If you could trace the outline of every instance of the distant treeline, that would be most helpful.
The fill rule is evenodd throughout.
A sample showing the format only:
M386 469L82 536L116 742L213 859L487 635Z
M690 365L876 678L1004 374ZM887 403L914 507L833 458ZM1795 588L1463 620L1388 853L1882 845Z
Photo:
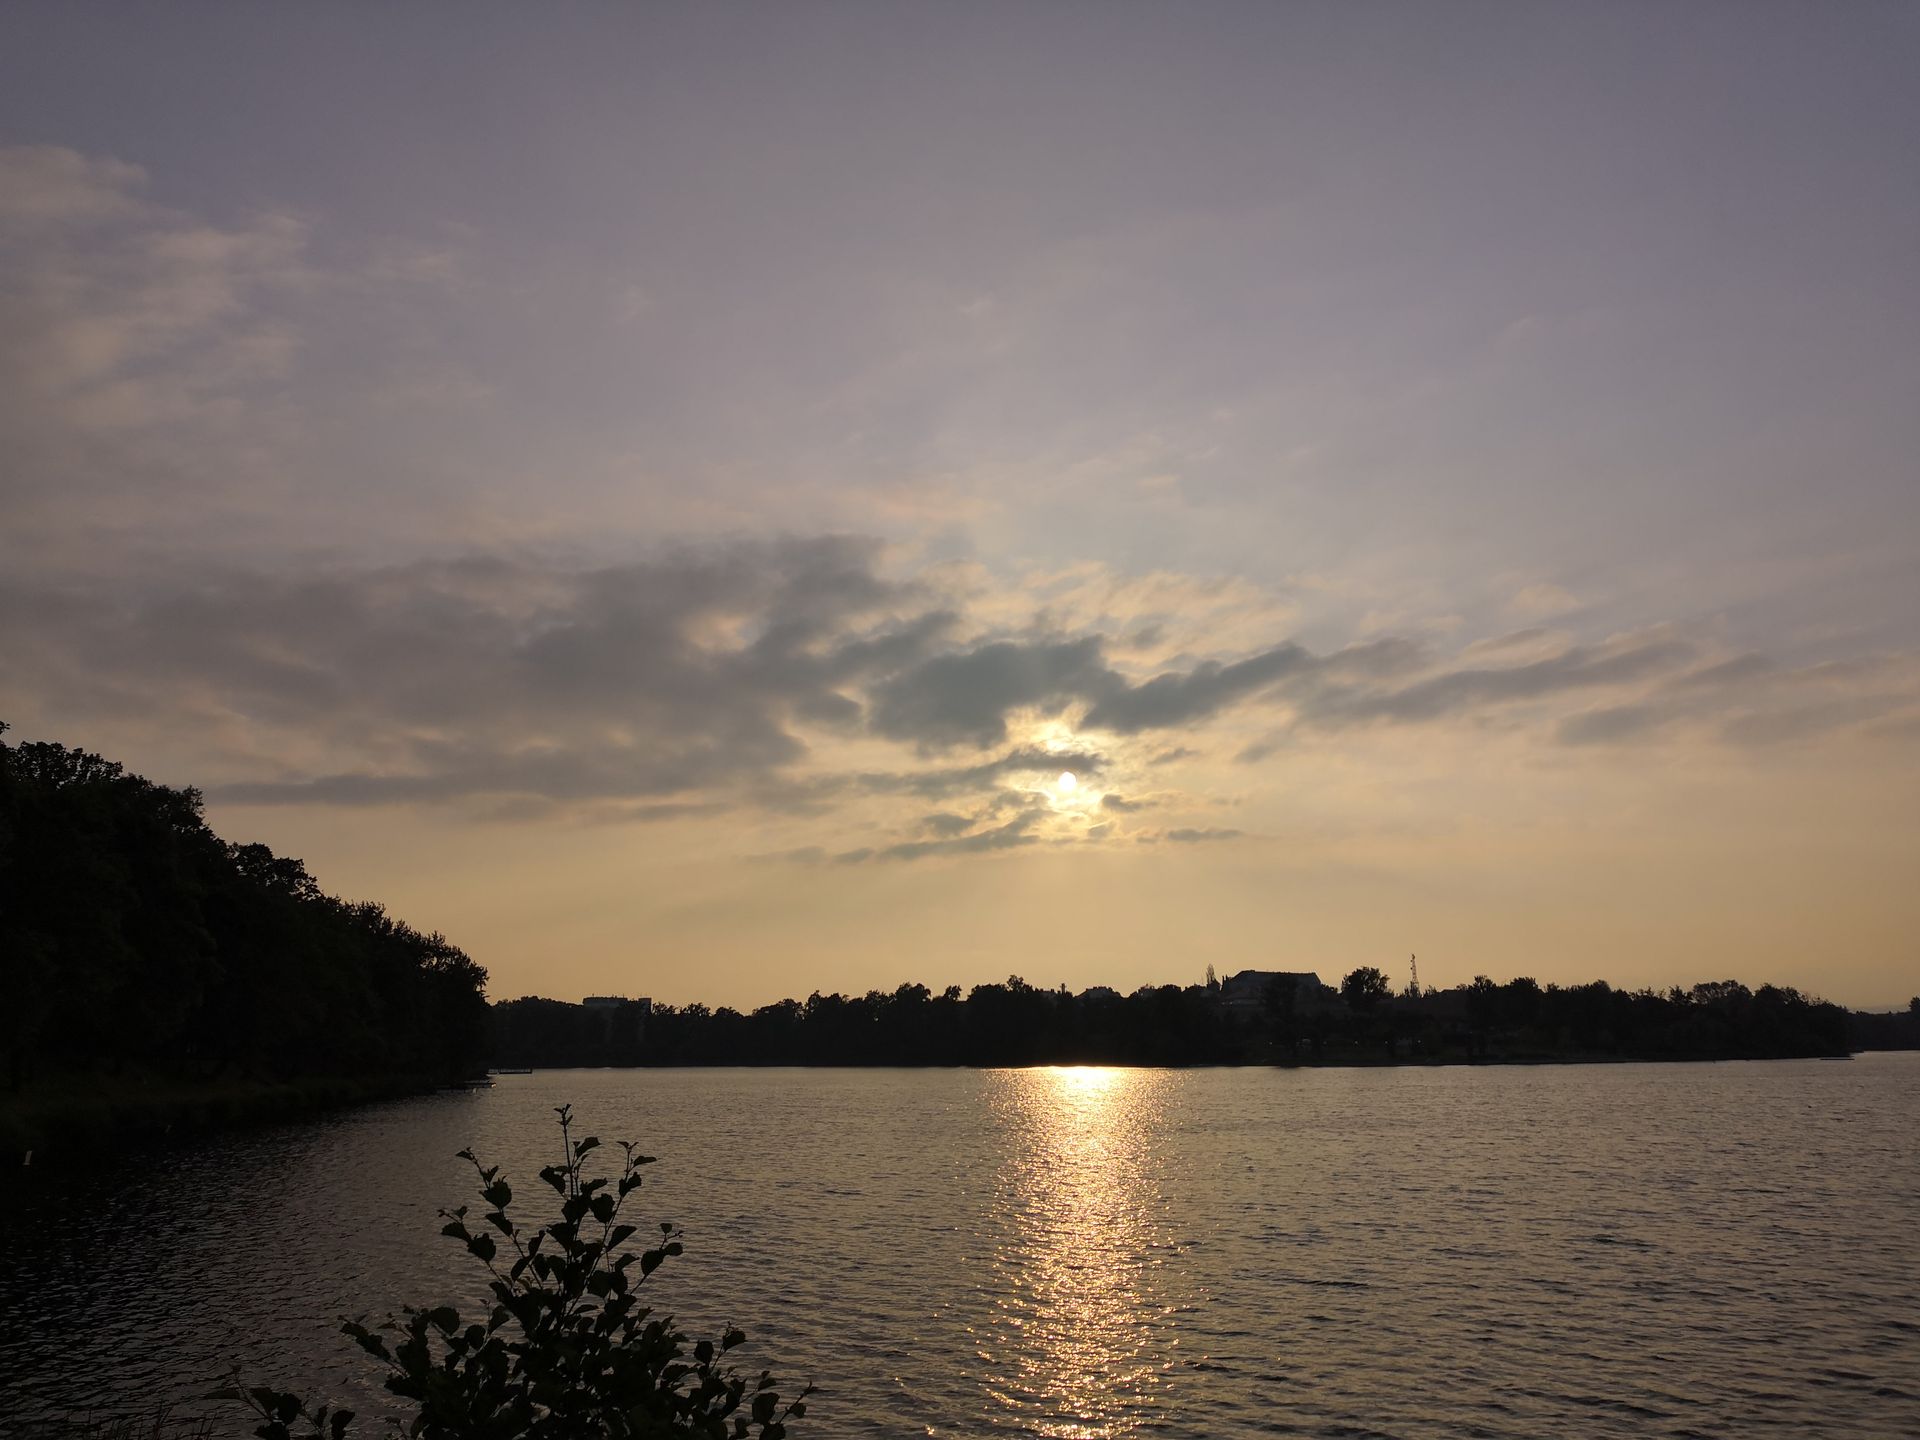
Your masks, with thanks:
M201 1083L459 1076L483 1064L487 1033L484 970L442 936L415 931L373 903L351 903L324 894L299 860L275 855L265 846L226 843L206 826L198 792L160 786L94 754L49 743L0 744L0 1063L12 1095L95 1075Z
M1852 1048L1857 1051L1872 1050L1920 1050L1920 995L1910 1000L1907 1010L1896 1012L1849 1012L1849 1035Z
M1249 1001L1210 985L1152 987L1124 996L1105 989L1075 994L1035 987L1022 980L937 992L917 983L858 996L815 994L746 1012L703 1006L584 1006L533 997L494 1005L494 1063L538 1068L578 1065L1020 1065L1056 1062L1154 1065L1614 1059L1788 1058L1847 1054L1854 1047L1848 1011L1790 989L1725 981L1663 992L1618 990L1604 982L1565 987L1519 978L1500 985L1484 977L1459 989L1392 995L1381 972L1368 968L1349 975L1338 992L1275 980ZM1920 1005L1911 1017L1888 1017L1905 1024L1909 1044L1920 1040Z

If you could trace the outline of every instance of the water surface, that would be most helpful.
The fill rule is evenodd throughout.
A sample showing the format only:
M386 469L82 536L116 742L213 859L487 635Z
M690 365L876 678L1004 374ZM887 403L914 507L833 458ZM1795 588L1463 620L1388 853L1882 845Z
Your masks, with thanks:
M481 1294L473 1261L438 1234L437 1207L470 1199L458 1148L505 1167L527 1205L545 1193L533 1173L558 1154L551 1107L567 1101L595 1134L638 1139L657 1156L635 1218L681 1222L690 1253L655 1276L656 1301L699 1331L736 1321L750 1333L744 1363L821 1387L798 1436L1595 1436L1920 1436L1920 1055L1872 1055L1848 1062L1357 1070L571 1071L502 1078L493 1091L423 1097L133 1160L104 1155L86 1176L38 1175L0 1200L0 1433L15 1433L55 1407L193 1396L237 1359L249 1377L378 1410L377 1376L334 1331L335 1316Z

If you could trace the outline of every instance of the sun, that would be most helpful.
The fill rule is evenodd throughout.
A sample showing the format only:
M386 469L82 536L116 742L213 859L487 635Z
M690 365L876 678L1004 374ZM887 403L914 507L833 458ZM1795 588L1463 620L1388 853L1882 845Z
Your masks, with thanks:
M1067 771L1061 773L1056 783L1058 790L1064 795L1071 795L1076 789L1079 783L1076 776L1073 772Z

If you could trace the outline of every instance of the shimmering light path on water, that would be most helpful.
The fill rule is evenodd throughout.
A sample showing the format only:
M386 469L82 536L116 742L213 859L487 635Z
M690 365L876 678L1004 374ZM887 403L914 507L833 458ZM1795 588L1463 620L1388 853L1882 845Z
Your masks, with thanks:
M237 1353L249 1373L377 1409L368 1374L331 1330L332 1316L478 1291L464 1259L436 1234L435 1208L467 1198L454 1151L467 1144L506 1167L530 1202L553 1146L550 1107L566 1100L602 1137L634 1136L659 1155L639 1215L684 1223L690 1255L659 1275L658 1301L701 1329L737 1320L752 1336L745 1363L822 1387L804 1432L815 1435L1208 1436L1893 1436L1920 1431L1920 1055L1835 1062L1527 1069L554 1072L502 1079L494 1091L400 1102L309 1125L229 1137L138 1166L8 1185L0 1250L0 1433L14 1433L54 1405L193 1393Z

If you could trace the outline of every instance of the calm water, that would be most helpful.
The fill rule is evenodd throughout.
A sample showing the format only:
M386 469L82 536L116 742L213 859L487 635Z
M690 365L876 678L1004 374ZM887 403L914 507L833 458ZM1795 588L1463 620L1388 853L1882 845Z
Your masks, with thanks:
M437 1235L436 1207L469 1199L454 1151L469 1143L537 1198L533 1172L556 1151L549 1108L565 1100L602 1137L634 1136L659 1156L636 1218L684 1223L690 1254L659 1273L656 1301L702 1330L735 1320L750 1332L745 1362L821 1388L799 1435L1801 1436L1920 1436L1920 1054L1839 1062L1520 1069L551 1072L503 1079L493 1091L398 1102L311 1126L252 1132L122 1168L108 1155L86 1179L41 1175L0 1202L0 1432L107 1392L147 1400L205 1389L235 1355L249 1375L377 1409L379 1397L333 1317L477 1292L465 1255Z

